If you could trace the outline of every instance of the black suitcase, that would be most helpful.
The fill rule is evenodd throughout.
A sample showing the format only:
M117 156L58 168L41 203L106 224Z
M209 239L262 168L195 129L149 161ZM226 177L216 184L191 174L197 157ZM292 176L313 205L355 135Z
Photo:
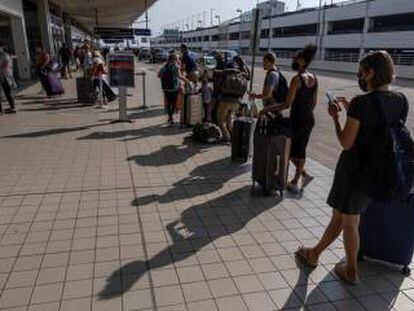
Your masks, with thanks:
M233 124L232 135L232 150L231 157L233 161L247 162L251 158L253 154L253 147L254 133L256 124L256 120L252 118L242 117L234 120Z
M95 93L94 95L93 83L91 79L89 78L76 78L77 99L79 103L93 103L94 101Z
M369 205L366 211L361 217L360 230L360 249L359 256L361 260L364 256L382 261L402 266L402 273L408 276L410 272L409 266L412 261L414 250L414 198L409 202L400 203L392 202L374 202Z

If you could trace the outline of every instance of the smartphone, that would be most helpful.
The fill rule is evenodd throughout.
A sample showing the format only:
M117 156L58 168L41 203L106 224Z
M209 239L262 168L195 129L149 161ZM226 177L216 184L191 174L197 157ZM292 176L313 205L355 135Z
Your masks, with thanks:
M326 96L328 99L328 105L336 101L337 101L337 99L335 95L331 92L326 92Z

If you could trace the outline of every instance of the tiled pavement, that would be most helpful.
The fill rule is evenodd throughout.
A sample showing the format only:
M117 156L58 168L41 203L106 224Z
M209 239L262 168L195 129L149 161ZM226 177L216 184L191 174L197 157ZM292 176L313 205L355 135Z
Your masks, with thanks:
M414 310L414 278L403 278L396 268L370 262L361 262L362 283L356 287L344 286L332 273L332 268L344 255L341 243L337 242L323 255L320 266L313 271L303 268L295 259L293 253L300 244L311 245L320 237L331 213L325 202L333 171L314 160L309 160L309 169L317 178L306 190L303 197L264 197L251 191L250 164L241 165L230 162L228 146L200 146L188 140L189 131L164 126L156 75L149 73L151 110L130 110L134 124L110 124L116 117L115 103L108 111L100 111L77 104L73 99L73 83L65 81L68 96L43 103L36 85L19 94L19 114L0 117L0 270L1 310L15 311L82 310L157 310L161 311L188 310L248 310L253 311L287 309L300 310ZM136 106L139 92L137 88L129 101Z

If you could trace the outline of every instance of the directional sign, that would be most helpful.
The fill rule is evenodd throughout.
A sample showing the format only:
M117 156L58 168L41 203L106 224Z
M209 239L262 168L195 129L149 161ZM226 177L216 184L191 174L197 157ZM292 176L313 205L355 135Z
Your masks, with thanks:
M151 29L141 28L107 28L97 27L99 28L95 28L95 34L99 36L100 38L105 39L134 39L134 36L151 36Z
M109 54L109 65L110 85L118 87L134 87L135 75L135 71L134 56L131 54L126 54L119 53L115 54Z
M134 30L134 34L137 36L151 36L151 30L146 28L135 28Z
M134 30L131 28L95 28L95 34L99 36L100 38L105 39L134 39Z

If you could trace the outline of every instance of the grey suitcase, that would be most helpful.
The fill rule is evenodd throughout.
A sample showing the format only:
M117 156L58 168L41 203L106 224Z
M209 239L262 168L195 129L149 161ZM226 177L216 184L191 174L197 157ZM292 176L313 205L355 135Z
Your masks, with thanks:
M232 135L232 150L231 157L233 161L245 162L249 161L253 154L253 147L254 133L256 124L256 120L252 118L241 117L234 120L233 124Z
M265 194L267 195L274 191L278 191L282 197L286 189L288 174L291 139L287 136L283 135L266 135L257 130L254 137L253 171L252 173L253 185L254 189L256 182L261 186Z
M184 126L193 126L198 123L202 123L203 116L203 112L202 99L200 94L186 94L184 100L184 104L181 110L181 124Z

